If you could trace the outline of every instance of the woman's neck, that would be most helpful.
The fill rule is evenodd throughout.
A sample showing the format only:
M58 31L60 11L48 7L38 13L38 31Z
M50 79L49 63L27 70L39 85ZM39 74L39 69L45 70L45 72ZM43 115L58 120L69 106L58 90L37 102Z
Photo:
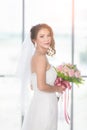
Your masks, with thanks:
M41 55L46 55L47 51L47 49L41 48L36 48L36 53L37 53Z

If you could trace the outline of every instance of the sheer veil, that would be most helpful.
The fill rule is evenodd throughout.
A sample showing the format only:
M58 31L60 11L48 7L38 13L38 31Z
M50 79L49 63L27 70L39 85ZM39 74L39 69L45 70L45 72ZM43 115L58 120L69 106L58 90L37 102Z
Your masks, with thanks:
M31 84L31 59L35 49L34 48L33 42L32 44L30 37L30 36L29 32L26 36L24 41L23 41L20 55L17 68L16 75L17 78L20 83L19 83L21 86L21 107L22 117L25 113L25 108L27 105L29 101L29 98L32 98L27 96L31 95L30 91L31 92L30 90L29 92L29 87Z
M23 41L21 53L19 60L18 66L17 69L17 76L21 81L21 83L25 84L25 86L29 83L31 82L31 58L34 51L34 46L32 42L31 41L30 36L31 35L27 34L24 41Z

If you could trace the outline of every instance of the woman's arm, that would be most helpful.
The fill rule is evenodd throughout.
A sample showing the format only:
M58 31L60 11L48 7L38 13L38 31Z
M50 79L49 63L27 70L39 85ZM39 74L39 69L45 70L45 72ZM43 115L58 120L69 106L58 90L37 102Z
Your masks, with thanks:
M56 86L52 86L46 83L46 77L47 65L47 61L45 56L42 55L38 56L35 64L35 65L37 77L37 84L38 88L40 91L51 92L63 92L65 89L65 87L61 86L60 87Z

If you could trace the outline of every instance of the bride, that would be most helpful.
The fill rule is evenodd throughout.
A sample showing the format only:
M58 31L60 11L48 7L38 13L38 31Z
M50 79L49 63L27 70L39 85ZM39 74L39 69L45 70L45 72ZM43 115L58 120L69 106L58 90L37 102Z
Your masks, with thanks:
M33 26L30 31L30 36L33 46L34 44L35 50L33 55L32 55L30 64L31 68L31 86L34 91L34 94L30 105L26 115L22 126L22 130L57 130L58 115L57 108L57 101L56 92L62 93L65 89L64 86L59 86L61 87L55 86L54 87L54 82L57 76L55 70L51 64L49 62L47 58L47 55L54 55L56 51L55 50L55 42L54 40L52 28L49 25L45 24L39 24L34 26ZM30 44L29 42L28 44Z

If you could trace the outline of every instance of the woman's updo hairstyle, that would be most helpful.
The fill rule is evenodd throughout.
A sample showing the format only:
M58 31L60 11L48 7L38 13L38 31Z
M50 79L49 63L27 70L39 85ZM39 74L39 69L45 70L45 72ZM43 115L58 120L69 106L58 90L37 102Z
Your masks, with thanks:
M47 55L51 56L55 54L56 53L55 46L55 41L54 41L52 28L46 24L38 24L34 26L33 26L30 31L30 34L31 40L35 46L34 40L38 37L37 36L38 32L42 29L44 28L48 29L48 30L50 33L52 39L50 47L47 52Z

